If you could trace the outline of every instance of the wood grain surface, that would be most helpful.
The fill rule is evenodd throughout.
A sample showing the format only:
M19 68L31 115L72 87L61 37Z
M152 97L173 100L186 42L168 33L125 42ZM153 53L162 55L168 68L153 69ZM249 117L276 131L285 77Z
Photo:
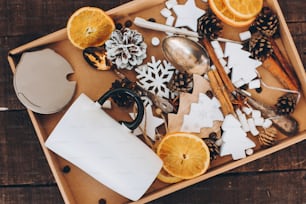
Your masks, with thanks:
M106 0L102 1L90 0L33 0L29 1L11 0L0 0L0 52L1 56L0 63L0 107L8 107L7 111L0 111L0 204L37 204L59 204L64 203L39 144L26 110L16 97L12 84L12 74L7 59L8 51L32 40L65 27L67 19L78 8L84 6L97 6L107 10L129 1L127 0ZM305 141L226 173L179 191L150 203L154 204L225 203L306 203L306 159ZM304 66L306 65L306 0L279 0L280 5Z

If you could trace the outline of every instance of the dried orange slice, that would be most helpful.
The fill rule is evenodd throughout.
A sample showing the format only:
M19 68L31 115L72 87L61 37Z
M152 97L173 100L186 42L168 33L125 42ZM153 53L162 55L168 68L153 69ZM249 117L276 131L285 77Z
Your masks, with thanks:
M236 16L243 19L249 19L255 17L261 10L263 6L263 0L223 0L226 6L229 10L232 13Z
M209 0L209 5L211 9L220 20L224 22L224 23L237 28L241 27L245 27L250 25L255 19L255 17L248 19L243 19L236 16L230 11L223 1L224 0Z
M175 183L182 181L183 179L176 177L173 176L168 173L162 168L158 175L157 176L158 179L163 182L166 183L172 184Z
M181 132L174 133L170 133L165 136L160 143L157 148L157 155L161 158L163 162L163 166L164 170L172 176L183 179L190 179L198 176L206 172L209 166L210 162L210 154L209 150L207 146L203 140L197 136L189 133Z
M106 40L108 40L111 34L115 28L115 25L113 21L102 9L94 7L82 7L73 13L69 19L67 25L67 30L68 38L73 45L81 49L84 49L88 47L95 47L103 45Z

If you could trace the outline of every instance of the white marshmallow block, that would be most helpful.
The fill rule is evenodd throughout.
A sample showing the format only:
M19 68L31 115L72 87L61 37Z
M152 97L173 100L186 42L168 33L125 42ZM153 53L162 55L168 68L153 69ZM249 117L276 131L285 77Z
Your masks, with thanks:
M262 126L263 128L267 128L271 127L273 123L272 120L268 119L265 119L263 125Z
M163 17L168 18L170 15L171 17L172 12L168 9L167 8L163 8L160 12Z
M243 112L247 115L251 114L252 112L252 108L244 106L242 109Z
M255 125L258 126L263 126L264 122L264 118L260 117L256 118L253 118L254 120Z
M211 41L211 44L214 49L221 49L222 50L220 43L216 40L212 40L214 41Z
M261 116L261 112L258 110L252 110L252 118L260 118Z
M224 54L221 46L219 42L215 40L210 42L212 43L211 44L214 49L215 52L218 58L219 59L224 57Z
M169 0L165 2L166 8L170 10L171 8L172 10L173 6L177 5L177 1L175 0Z
M175 19L173 16L168 16L166 20L165 24L169 26L173 26Z
M253 136L257 136L259 133L259 132L256 127L255 124L254 119L253 118L249 118L248 120L247 118L248 126L249 124L250 131Z
M253 154L254 152L255 151L251 148L250 148L246 150L246 153L248 156Z
M224 56L223 50L221 49L214 49L216 55L218 59L225 57Z
M247 119L245 113L244 115L240 109L238 109L237 108L236 113L241 124L242 128L245 132L249 132L250 130Z
M152 37L151 42L152 45L154 46L158 46L160 43L160 41L158 37Z
M256 79L251 81L250 81L248 85L249 89L254 89L262 87L261 86L261 84L260 79Z
M243 41L247 40L251 38L251 32L250 31L247 31L239 33L240 40Z

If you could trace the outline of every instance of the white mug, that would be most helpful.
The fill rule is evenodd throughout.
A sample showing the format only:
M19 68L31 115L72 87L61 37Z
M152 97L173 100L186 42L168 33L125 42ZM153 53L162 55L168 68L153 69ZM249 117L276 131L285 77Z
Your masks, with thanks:
M61 119L52 132L45 143L48 148L60 156L69 161L106 186L125 197L131 200L138 200L147 190L154 181L162 166L162 161L149 147L136 137L130 133L128 129L117 122L101 109L101 105L114 92L108 92L96 102L93 101L84 94L81 94L74 102ZM129 123L123 122L131 129L136 128L135 121ZM140 122L144 113L138 112ZM139 106L144 105L136 104ZM137 121L136 126L139 122Z

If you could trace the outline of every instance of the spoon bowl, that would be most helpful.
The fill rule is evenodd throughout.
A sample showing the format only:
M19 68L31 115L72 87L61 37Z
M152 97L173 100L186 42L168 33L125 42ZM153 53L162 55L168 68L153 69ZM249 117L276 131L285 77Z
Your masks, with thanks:
M206 51L204 47L203 47L198 43L188 38L180 36L171 36L164 39L162 43L162 50L165 57L175 68L182 72L186 72L190 74L197 74L201 75L207 72L209 68L210 64L210 60Z

